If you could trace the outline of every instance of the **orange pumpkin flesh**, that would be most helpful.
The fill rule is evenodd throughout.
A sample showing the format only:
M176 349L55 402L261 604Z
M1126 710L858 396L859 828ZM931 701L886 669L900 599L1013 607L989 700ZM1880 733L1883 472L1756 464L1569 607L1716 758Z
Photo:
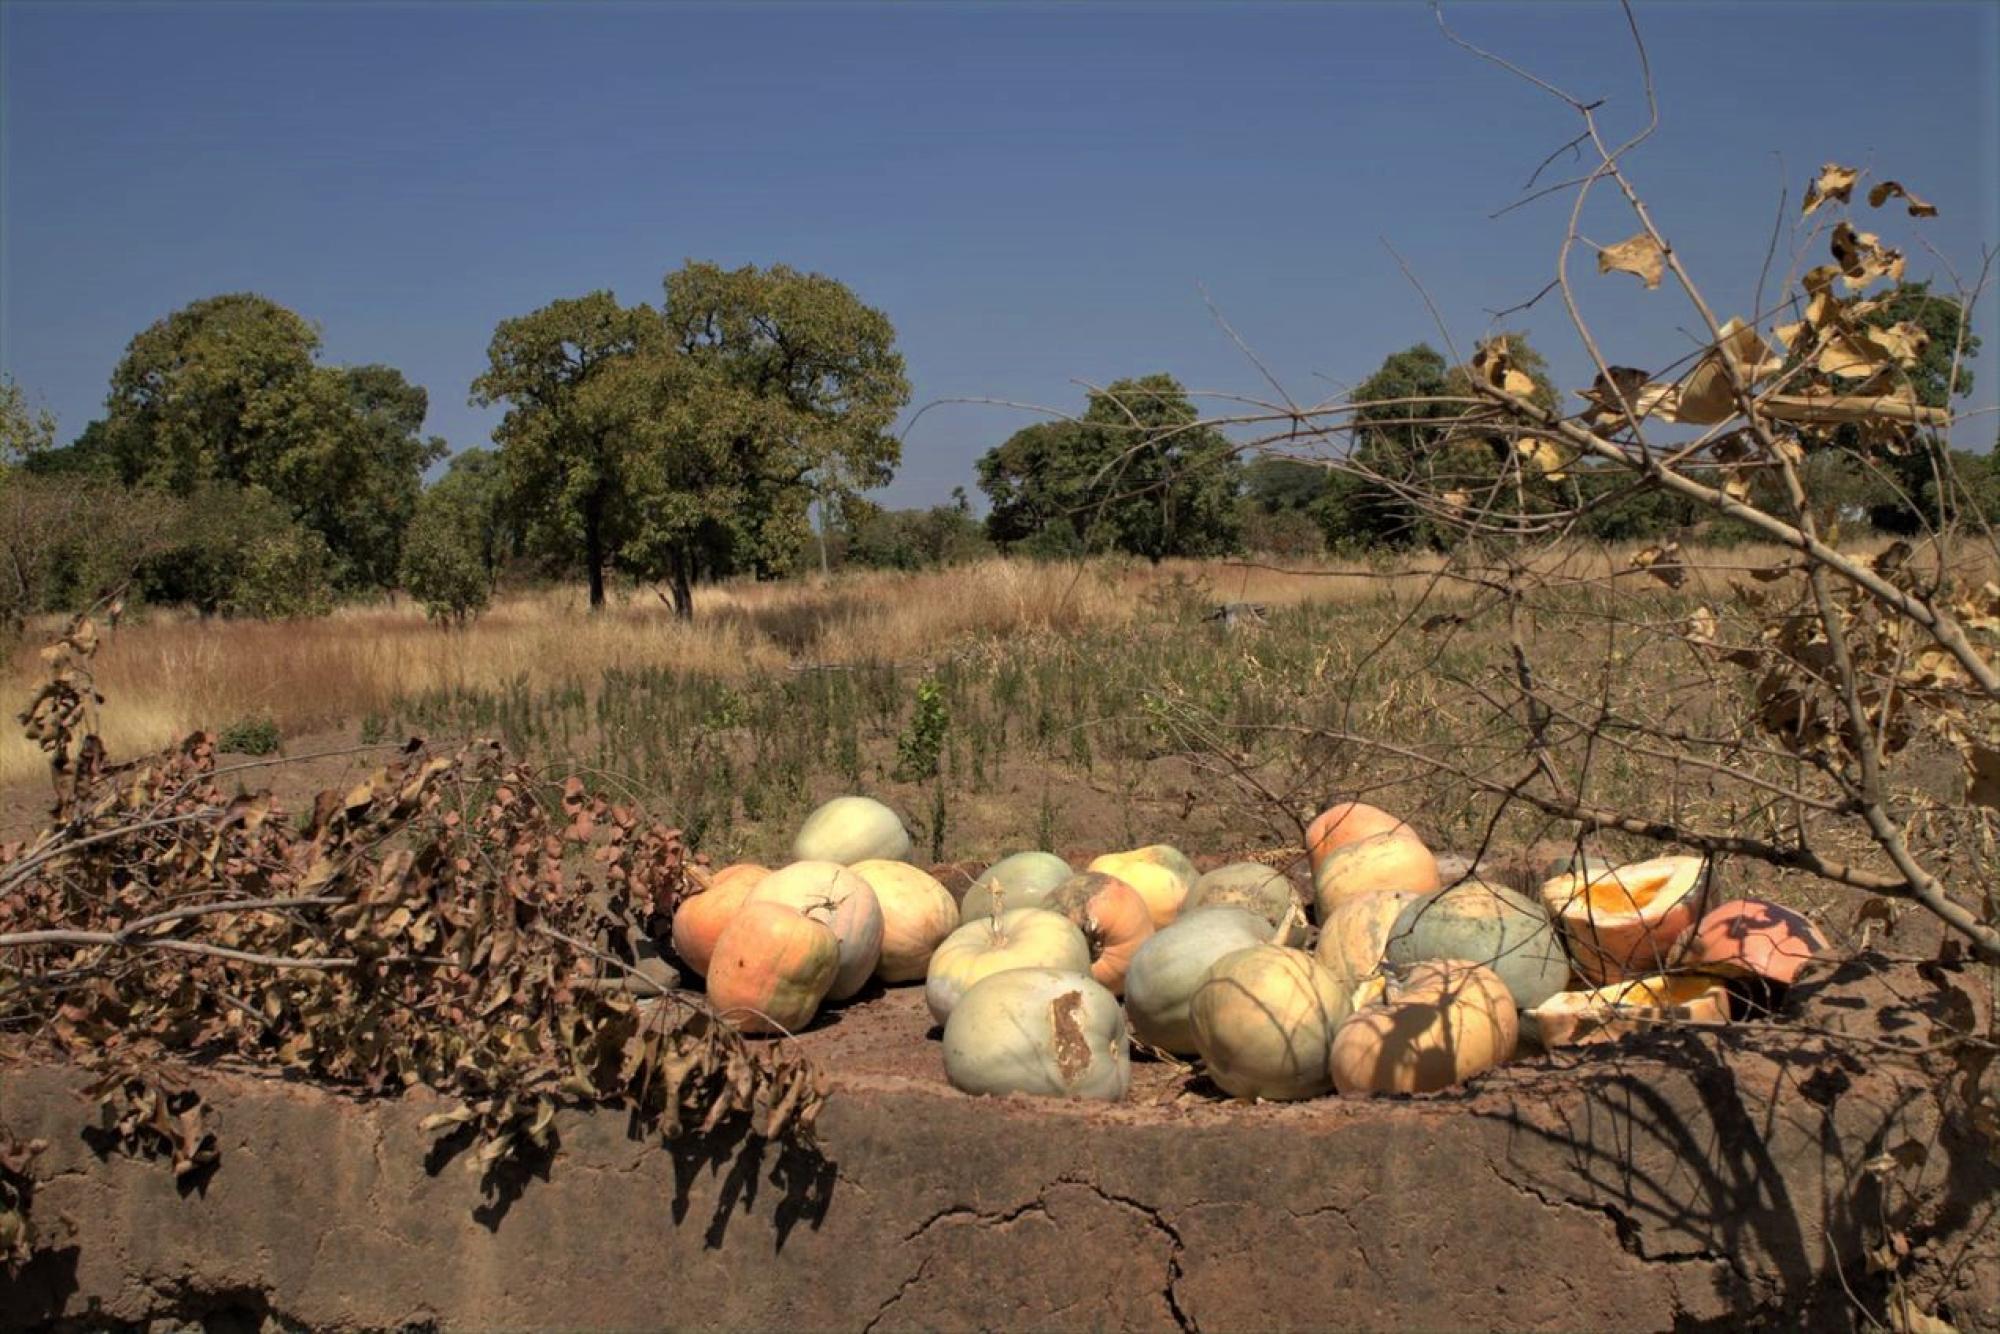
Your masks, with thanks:
M1137 950L1156 930L1148 903L1137 890L1118 877L1100 872L1085 872L1070 878L1052 892L1040 906L1066 917L1084 933L1092 954L1091 976L1115 996L1122 996L1126 973Z
M1564 930L1578 973L1589 981L1602 984L1657 974L1674 966L1685 949L1708 893L1708 868L1703 858L1692 856L1666 856L1592 875L1569 873L1548 881L1540 888L1543 904Z
M833 982L839 962L838 943L832 929L783 904L768 900L746 903L720 935L710 964L706 990L712 1006L726 1019L746 1033L796 1032L810 1023Z
M698 974L706 976L718 937L747 900L752 889L770 871L752 862L730 865L708 876L706 888L684 899L676 909L672 922L671 939L676 956Z
M1703 1024L1727 1023L1731 1017L1727 987L1716 977L1693 973L1630 980L1591 990L1557 993L1523 1016L1524 1026L1544 1047L1609 1041L1630 1032L1676 1023Z

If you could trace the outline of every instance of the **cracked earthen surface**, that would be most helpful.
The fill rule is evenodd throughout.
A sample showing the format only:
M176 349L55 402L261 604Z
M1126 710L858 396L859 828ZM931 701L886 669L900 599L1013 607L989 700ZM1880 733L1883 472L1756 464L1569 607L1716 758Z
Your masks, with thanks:
M426 1170L428 1097L369 1103L242 1075L196 1074L220 1119L221 1166L183 1199L160 1164L96 1157L77 1134L87 1115L77 1072L33 1067L0 1073L0 1115L19 1133L48 1137L34 1210L55 1247L0 1292L0 1327L272 1315L316 1327L869 1329L1052 1328L1248 1330L1354 1328L1646 1329L1854 1323L1848 1288L1878 1315L1885 1280L1864 1259L1885 1218L1911 1241L1910 1288L1964 1330L2000 1330L1993 1211L2000 1175L1963 1126L1941 1113L1922 1070L1837 1040L1673 1035L1508 1068L1450 1096L1234 1106L1166 1066L1136 1065L1132 1100L1114 1106L968 1098L943 1086L920 995L907 989L874 998L808 1038L834 1085L816 1155L727 1135L666 1149L628 1139L621 1117L565 1113L547 1176L513 1179L489 1196L461 1157ZM1890 1027L1927 1041L1926 984L1909 977L1886 1010L1879 976L1826 982L1805 1009L1813 1025L1881 1042ZM1930 1146L1912 1205L1861 1166L1912 1137Z

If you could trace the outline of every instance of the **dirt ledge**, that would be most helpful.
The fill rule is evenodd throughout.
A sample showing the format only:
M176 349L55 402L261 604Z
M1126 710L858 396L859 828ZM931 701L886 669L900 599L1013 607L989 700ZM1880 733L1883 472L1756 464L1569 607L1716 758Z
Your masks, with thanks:
M1958 1118L1941 1111L1928 1074L1887 1051L1823 1038L1772 1043L1741 1032L1726 1038L1676 1033L1561 1061L1515 1066L1451 1098L1240 1107L1189 1096L1106 1108L962 1097L930 1077L869 1071L865 1059L835 1077L819 1153L774 1149L732 1132L663 1150L628 1138L622 1117L567 1113L552 1167L488 1197L463 1162L439 1162L417 1121L441 1105L425 1096L375 1103L240 1074L196 1074L220 1122L220 1168L183 1196L162 1165L96 1156L81 1137L83 1076L58 1067L0 1069L0 1121L51 1144L38 1163L34 1214L52 1243L24 1275L0 1282L0 1327L106 1327L173 1317L227 1327L275 1322L333 1329L512 1327L1305 1329L1340 1328L1650 1329L1856 1323L1855 1299L1879 1316L1887 1281L1864 1258L1888 1225L1910 1239L1909 1288L1963 1330L2000 1331L2000 1170ZM1821 1029L1927 1042L1926 983L1908 971L1852 968L1813 989L1804 1016ZM1929 1146L1928 1161L1888 1189L1862 1165L1909 1138Z

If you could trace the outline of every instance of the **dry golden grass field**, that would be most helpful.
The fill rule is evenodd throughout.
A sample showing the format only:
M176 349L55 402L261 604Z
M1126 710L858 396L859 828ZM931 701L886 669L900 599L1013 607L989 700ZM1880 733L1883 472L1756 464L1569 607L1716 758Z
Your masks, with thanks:
M1476 582L1440 578L1437 557L1390 561L1281 566L1244 562L1036 564L998 560L943 571L724 584L699 590L694 622L680 624L651 589L626 590L597 615L568 587L510 596L466 629L439 629L408 604L355 607L305 622L204 621L157 608L108 631L96 664L102 734L116 758L163 746L198 728L242 736L246 724L268 724L287 760L339 750L340 756L250 772L294 805L382 759L356 747L420 734L436 743L490 735L552 770L589 772L682 828L712 858L782 858L802 814L838 791L867 791L899 809L924 852L939 861L981 861L1024 846L1083 853L1160 841L1208 858L1297 846L1302 821L1336 794L1360 792L1410 815L1445 851L1573 845L1576 827L1503 804L1463 776L1337 739L1359 735L1470 765L1519 763L1520 723L1493 704L1514 672L1505 626ZM1686 581L1671 590L1634 565L1632 551L1598 546L1547 552L1537 558L1585 619L1529 617L1517 630L1543 678L1639 716L1723 727L1741 713L1731 680L1692 667L1668 633L1613 652L1575 637L1593 614L1667 629L1785 553L1752 545L1688 552ZM1598 799L1743 824L1742 790L1701 771L1618 750L1590 763ZM0 746L11 824L32 819L45 778L40 753L13 733ZM32 634L7 663L8 697L25 701L39 669ZM1209 615L1231 601L1261 604L1266 619L1230 630ZM1483 612L1441 632L1456 607Z

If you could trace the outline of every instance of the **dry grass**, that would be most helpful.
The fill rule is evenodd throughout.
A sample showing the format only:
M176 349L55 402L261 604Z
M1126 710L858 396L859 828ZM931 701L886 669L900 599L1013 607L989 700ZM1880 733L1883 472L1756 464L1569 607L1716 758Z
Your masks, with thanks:
M440 630L409 605L347 608L323 620L288 623L202 620L160 611L113 631L98 659L98 680L107 698L101 733L117 756L166 746L192 730L266 718L290 736L324 730L386 711L400 698L443 689L489 690L511 683L596 682L607 668L664 668L736 681L806 663L926 662L968 642L1117 630L1167 602L1391 604L1454 592L1433 587L1437 559L1420 556L1375 566L1358 562L1284 566L1229 562L1039 564L994 560L952 570L907 574L872 572L779 583L738 582L700 589L692 625L678 624L651 590L630 591L599 615L589 614L579 590L559 589L511 597L464 630ZM1572 579L1632 575L1628 552L1592 546L1545 556ZM1736 548L1696 555L1695 585L1721 589L1731 571L1779 560L1775 549ZM42 757L12 732L0 738L0 784L40 776ZM9 699L25 702L38 672L33 635L6 666L4 689Z

